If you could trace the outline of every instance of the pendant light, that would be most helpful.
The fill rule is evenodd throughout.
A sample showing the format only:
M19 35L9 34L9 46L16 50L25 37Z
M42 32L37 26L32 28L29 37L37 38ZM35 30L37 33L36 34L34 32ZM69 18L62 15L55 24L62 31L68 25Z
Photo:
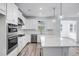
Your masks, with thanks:
M54 16L54 20L53 18L52 22L56 22L55 15L55 8L53 8Z
M59 18L62 19L63 18L62 11L62 3L60 3L60 14Z

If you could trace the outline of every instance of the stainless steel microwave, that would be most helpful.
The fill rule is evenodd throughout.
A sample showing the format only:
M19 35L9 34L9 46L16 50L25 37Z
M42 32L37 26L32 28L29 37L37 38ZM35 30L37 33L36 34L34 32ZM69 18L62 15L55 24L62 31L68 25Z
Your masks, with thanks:
M8 33L12 33L17 32L17 25L16 24L12 24L8 23Z

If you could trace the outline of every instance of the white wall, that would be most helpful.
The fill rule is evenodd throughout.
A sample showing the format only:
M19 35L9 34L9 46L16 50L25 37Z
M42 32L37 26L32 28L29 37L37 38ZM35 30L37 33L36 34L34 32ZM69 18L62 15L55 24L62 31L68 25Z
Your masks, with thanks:
M0 57L2 55L6 55L6 29L5 25L6 25L5 21L6 17L1 15L0 16Z

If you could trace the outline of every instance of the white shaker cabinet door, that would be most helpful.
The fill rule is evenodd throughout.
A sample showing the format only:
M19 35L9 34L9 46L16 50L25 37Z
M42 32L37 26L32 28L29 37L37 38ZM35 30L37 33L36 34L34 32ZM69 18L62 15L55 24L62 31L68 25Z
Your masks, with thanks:
M14 14L13 12L14 19L13 19L16 25L18 22L18 15L19 15L17 6L14 4Z
M22 40L19 36L18 41L18 53L21 51L22 47Z
M0 3L0 13L4 15L6 15L6 3Z
M12 23L13 21L13 17L14 19L13 15L14 11L13 13L13 4L7 4L7 23Z
M12 3L10 4L11 3L7 4L7 23L10 23L17 24L18 20L18 9L15 4Z

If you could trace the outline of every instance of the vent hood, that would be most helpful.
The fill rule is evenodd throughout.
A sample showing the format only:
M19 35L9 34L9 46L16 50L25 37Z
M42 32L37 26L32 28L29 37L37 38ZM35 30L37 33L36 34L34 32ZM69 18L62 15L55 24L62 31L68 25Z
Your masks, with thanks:
M18 26L23 26L24 24L23 20L20 18L18 18Z

